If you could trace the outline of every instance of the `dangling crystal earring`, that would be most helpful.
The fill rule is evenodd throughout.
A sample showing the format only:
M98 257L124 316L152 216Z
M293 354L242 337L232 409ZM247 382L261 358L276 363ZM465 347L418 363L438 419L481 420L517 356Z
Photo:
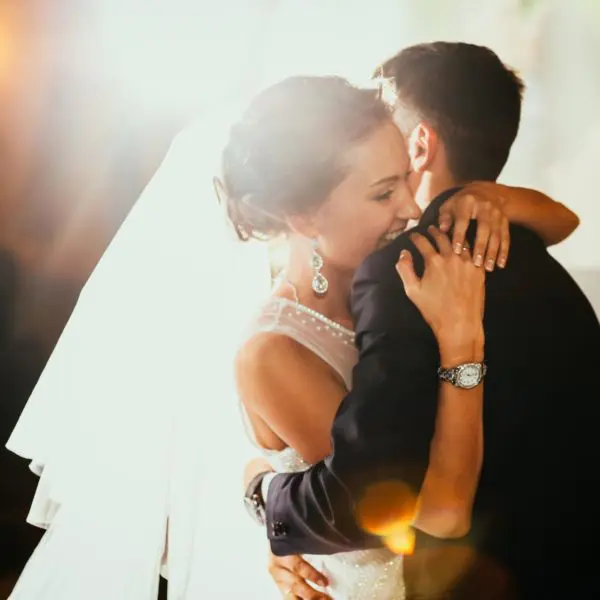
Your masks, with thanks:
M324 264L323 257L317 252L318 244L317 239L312 239L312 251L310 263L313 272L312 287L313 291L319 298L327 294L329 282L320 272Z

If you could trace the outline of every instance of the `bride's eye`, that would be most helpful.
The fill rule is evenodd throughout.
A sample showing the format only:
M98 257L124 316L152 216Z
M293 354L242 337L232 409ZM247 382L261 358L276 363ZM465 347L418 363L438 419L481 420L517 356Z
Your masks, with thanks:
M374 200L379 202L387 200L393 195L394 191L394 189L390 189L385 192L381 194L374 197Z

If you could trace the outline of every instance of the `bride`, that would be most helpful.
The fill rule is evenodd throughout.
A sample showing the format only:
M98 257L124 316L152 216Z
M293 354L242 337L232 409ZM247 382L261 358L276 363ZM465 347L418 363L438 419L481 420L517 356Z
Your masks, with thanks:
M239 506L239 469L252 449L239 447L244 435L232 396L234 356L239 394L254 439L280 470L299 469L329 453L329 430L337 405L348 387L355 356L347 298L353 271L367 254L402 231L419 213L406 186L407 160L401 138L386 107L372 92L357 89L338 78L305 77L286 80L259 95L233 130L224 154L221 192L230 221L240 238L270 238L283 234L289 239L290 254L284 277L252 320L248 311L269 286L265 248L251 244L230 245L220 208L203 197L211 166L203 146L181 137L126 221L84 289L77 306L7 446L30 460L40 480L28 521L48 529L12 593L11 600L151 600L156 598L159 570L169 578L169 598L269 597L269 583L257 550L261 531L254 538ZM505 224L498 209L504 196L521 223L536 229L538 219L524 208L533 192L477 183L448 203L448 216L463 214L467 204L497 205L492 214L490 246L501 245L500 261L509 250L501 240ZM355 577L329 585L327 592L336 599L355 594L365 575L391 562L393 574L401 576L397 558L366 553ZM272 572L282 591L305 598L301 570L289 571L290 559L273 559ZM474 290L470 304L459 304L470 317L482 301L482 272L462 258L459 269L465 285ZM296 363L279 365L271 353L271 365L245 361L249 348L271 344L294 354ZM541 212L554 215L568 236L571 220L563 207L547 199L537 203ZM313 398L293 373L308 370L330 392ZM268 395L260 388L260 368L280 373ZM327 258L328 290L319 276L319 262L307 262L318 255ZM435 281L429 292L454 301L451 292ZM385 180L365 194L362 189L387 168ZM326 556L319 568L333 573L336 562Z

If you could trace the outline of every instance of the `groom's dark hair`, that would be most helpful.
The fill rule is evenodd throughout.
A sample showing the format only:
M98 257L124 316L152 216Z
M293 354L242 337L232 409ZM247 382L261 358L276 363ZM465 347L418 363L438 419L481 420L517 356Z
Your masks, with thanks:
M496 180L505 164L519 127L524 84L518 75L503 63L493 51L485 47L465 43L436 42L410 46L382 64L374 75L390 83L396 94L396 121L404 133L408 134L421 121L428 123L438 134L445 146L449 169L458 182L473 180Z

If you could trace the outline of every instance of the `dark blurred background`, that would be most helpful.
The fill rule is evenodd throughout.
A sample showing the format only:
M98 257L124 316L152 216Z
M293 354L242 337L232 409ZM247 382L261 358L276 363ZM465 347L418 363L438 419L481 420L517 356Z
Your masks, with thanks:
M3 447L77 300L81 288L113 236L165 154L174 135L190 121L236 96L246 95L265 83L293 73L339 73L359 82L366 80L376 63L409 43L439 39L461 39L489 45L505 60L520 70L528 85L522 130L502 181L536 187L571 206L582 218L582 227L571 239L553 251L579 280L597 308L600 304L600 251L596 230L600 225L600 202L593 193L600 152L600 2L593 0L423 0L419 3L397 0L363 2L276 0L230 0L221 4L174 0L170 3L148 0L0 0L0 596L5 598L41 533L24 522L37 480L24 462Z

